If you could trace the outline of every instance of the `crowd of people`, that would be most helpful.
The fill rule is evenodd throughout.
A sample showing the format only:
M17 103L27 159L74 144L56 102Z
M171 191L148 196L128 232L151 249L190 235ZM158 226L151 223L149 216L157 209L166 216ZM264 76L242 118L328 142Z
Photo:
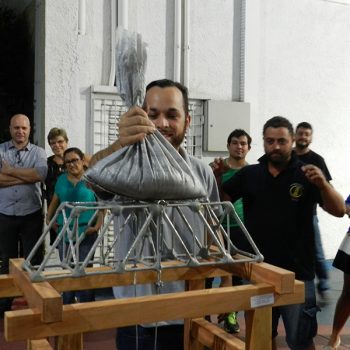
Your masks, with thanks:
M329 287L328 280L328 271L324 256L317 216L317 205L333 216L340 217L350 212L350 195L346 202L330 182L331 176L323 158L309 148L312 141L313 128L308 122L302 122L294 129L290 121L280 115L267 120L262 130L264 154L256 164L247 164L246 157L251 147L252 139L246 131L236 128L227 139L228 158L217 158L209 165L186 153L182 144L191 121L188 106L188 92L186 87L174 81L164 79L151 82L147 88L143 107L133 107L121 116L119 123L119 138L107 148L98 152L86 161L83 152L77 148L68 148L68 137L63 129L53 128L47 136L53 155L47 159L45 150L29 142L30 122L26 116L19 114L12 117L10 123L11 140L0 145L1 166L0 173L0 239L1 273L8 273L8 260L20 256L27 257L42 231L43 219L42 183L46 183L47 223L52 219L59 204L65 201L96 201L95 195L81 179L87 165L91 166L122 148L137 143L158 130L180 154L206 190L209 201L230 200L265 259L269 263L294 272L297 279L303 281L305 286L305 301L301 304L273 307L271 339L276 340L278 321L282 319L286 333L286 342L291 349L315 349L314 338L317 333L317 313L319 309L315 292L325 301ZM118 329L116 340L118 350L138 349L143 350L153 349L156 340L158 349L178 350L183 348L183 320L174 320L153 324L145 324ZM338 301L334 317L333 331L325 349L336 349L340 343L340 333L350 313L350 239L348 234L344 239L334 260L334 266L344 272L343 289ZM85 235L85 249L81 249L82 260L96 238L103 221L102 211L92 226L87 227L91 213L82 221L78 232ZM126 287L114 287L114 294L117 298L158 294L155 284ZM230 220L231 239L240 249L249 251L249 247L236 222ZM221 315L228 333L238 333L237 310L227 310L227 314ZM91 291L63 294L66 303L89 301L94 300ZM161 293L166 293L184 290L183 282L164 283ZM62 218L58 217L57 222L51 233L51 244L62 226ZM204 225L194 222L198 229L198 239L203 241L205 233ZM116 254L125 255L133 242L126 242ZM241 279L222 280L222 285L241 284ZM181 232L182 222L173 215L173 225ZM2 300L2 310L10 309L11 299ZM34 264L41 261L42 253L32 258ZM188 222L194 221L192 213L184 213ZM182 236L183 241L190 245L192 240ZM133 226L125 228L132 237ZM59 249L61 256L65 243L64 239Z

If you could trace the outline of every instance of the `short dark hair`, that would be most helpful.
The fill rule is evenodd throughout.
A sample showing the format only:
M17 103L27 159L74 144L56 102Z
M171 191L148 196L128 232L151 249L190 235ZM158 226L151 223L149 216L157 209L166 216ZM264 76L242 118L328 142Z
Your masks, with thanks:
M246 136L248 143L249 149L251 146L252 139L251 137L245 130L241 129L235 129L230 133L228 137L227 142L228 146L230 144L233 137L238 138L244 136Z
M149 83L146 87L146 92L150 89L154 87L166 88L167 87L175 87L181 91L183 99L183 105L186 116L189 112L188 91L187 87L178 82L173 81L168 79L159 79L161 80L156 80Z
M68 137L66 132L65 129L61 128L53 127L49 132L47 138L48 143L50 144L50 140L52 140L57 137L60 136L61 136L66 140L64 141L68 142Z
M270 127L274 128L278 128L282 127L286 128L289 132L289 133L292 137L294 134L293 126L289 120L281 116L275 116L271 118L264 124L263 131L263 135L265 135L265 133L266 129Z
M301 122L297 125L296 130L299 128L301 128L313 130L312 125L310 123L306 122Z
M82 161L83 159L84 161L84 154L79 148L75 147L73 147L66 149L64 152L64 156L65 158L66 154L71 153L76 153Z

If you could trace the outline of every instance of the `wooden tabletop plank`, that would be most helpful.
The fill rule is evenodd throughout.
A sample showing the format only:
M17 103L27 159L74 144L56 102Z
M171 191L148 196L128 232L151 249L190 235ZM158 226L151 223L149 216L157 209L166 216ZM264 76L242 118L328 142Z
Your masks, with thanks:
M194 267L177 267L177 263L168 262L168 268L162 270L162 281L191 280L197 280L219 276L226 276L233 273L242 277L247 280L253 281L258 283L265 282L274 285L276 292L280 294L289 293L293 293L295 275L293 272L265 263L239 263L220 265L209 265ZM139 284L152 283L156 282L158 278L157 272L152 270L147 270L143 271L127 272L120 274L116 273L110 274L87 275L78 278L74 277L66 277L61 279L49 280L50 284L58 291L86 289L101 288L122 285L132 285L135 281ZM112 270L105 267L103 268L95 268L87 270L90 272L107 272Z
M178 262L168 262L164 264L170 268L162 269L162 281L187 280L193 280L219 276L225 276L231 274L236 274L247 280L253 281L258 283L265 282L275 286L275 291L280 294L289 293L293 292L295 277L293 272L265 263L240 263L217 265L210 265L194 267L177 267ZM158 280L158 275L156 271L150 270L120 273L109 273L113 270L109 267L96 267L92 268L87 268L88 273L98 273L79 277L61 277L57 279L48 279L48 282L59 292L71 290L102 288L120 285L128 285L133 284L136 280L137 284L152 283ZM23 294L20 289L14 282L13 276L9 275L2 275L0 278L0 297L13 296L18 296ZM65 274L61 271L47 271L42 274L51 277L59 274ZM15 263L18 266L17 273L20 268L19 263Z

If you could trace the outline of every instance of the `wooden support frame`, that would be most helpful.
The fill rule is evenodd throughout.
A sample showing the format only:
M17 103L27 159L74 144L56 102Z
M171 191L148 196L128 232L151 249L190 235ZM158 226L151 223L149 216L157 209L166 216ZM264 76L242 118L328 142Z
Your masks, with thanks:
M218 327L214 324L209 322L202 318L198 319L193 319L191 322L191 329L190 327L191 336L192 348L196 350L203 346L203 345L211 349L216 350L216 348L219 350L223 349L223 344L225 344L224 350L245 350L245 343L241 340L229 334L223 329Z
M13 277L16 284L21 287L28 303L30 307L39 308L41 316L41 321L47 323L61 321L62 319L62 299L60 295L48 282L32 283L26 273L22 269L23 259L10 259L10 273Z
M27 350L53 350L52 346L51 345L47 339L41 339L37 340L28 340L27 345Z
M48 282L30 283L27 273L21 270L23 259L15 259L11 264L10 275L0 279L0 297L5 297L7 292L13 295L24 295L30 303L31 309L5 312L5 338L9 341L28 339L41 339L51 336L58 337L56 349L82 350L82 333L142 323L181 318L185 318L185 350L198 350L210 345L215 349L242 349L242 343L225 335L213 324L206 324L204 320L198 318L208 314L216 314L232 310L246 310L247 318L246 349L266 350L271 348L271 306L299 303L304 300L304 284L294 280L294 273L263 263L250 263L214 266L186 267L163 269L162 274L162 281L179 280L188 280L188 291L184 292L123 299L118 299L60 306L62 318L48 323L51 316L57 317L57 295L59 291L97 288L136 283L148 283L157 281L157 273L153 271L141 271L119 274L107 274L92 275L84 277L52 280ZM203 289L204 278L227 275L234 273L254 282L253 284L241 286L217 288L207 290ZM29 349L34 350L41 349L34 342ZM6 285L6 292L1 288Z

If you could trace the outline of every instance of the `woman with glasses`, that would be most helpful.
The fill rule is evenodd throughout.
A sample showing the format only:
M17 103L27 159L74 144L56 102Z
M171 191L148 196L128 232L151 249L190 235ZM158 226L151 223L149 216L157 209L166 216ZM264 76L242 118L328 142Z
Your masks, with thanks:
M45 182L46 189L45 194L45 198L47 201L47 208L50 204L54 193L55 186L58 176L62 174L65 170L63 155L68 146L68 139L66 131L63 129L57 128L55 127L50 130L47 137L48 142L53 153L53 155L47 158L48 171L47 176ZM53 227L50 231L50 244L52 245L57 236L57 227Z
M61 202L95 202L96 198L94 192L88 188L82 178L85 170L84 155L82 151L78 148L73 147L65 150L63 158L66 172L59 176L56 183L54 192L47 214L46 221L48 225L54 215ZM79 245L79 262L85 259L97 237L100 228L103 222L103 211L99 212L95 220L89 224L95 212L94 210L87 210L80 213L78 224L78 232L79 236L84 235L83 239ZM92 290L74 292L63 292L63 303L69 304L75 301L86 302L94 300L94 294ZM68 238L66 232L59 245L60 259L64 258L63 254L68 248ZM60 233L64 225L64 217L60 213L57 218L58 234ZM70 210L66 208L65 212L67 219L70 214ZM72 223L70 230L75 229Z

